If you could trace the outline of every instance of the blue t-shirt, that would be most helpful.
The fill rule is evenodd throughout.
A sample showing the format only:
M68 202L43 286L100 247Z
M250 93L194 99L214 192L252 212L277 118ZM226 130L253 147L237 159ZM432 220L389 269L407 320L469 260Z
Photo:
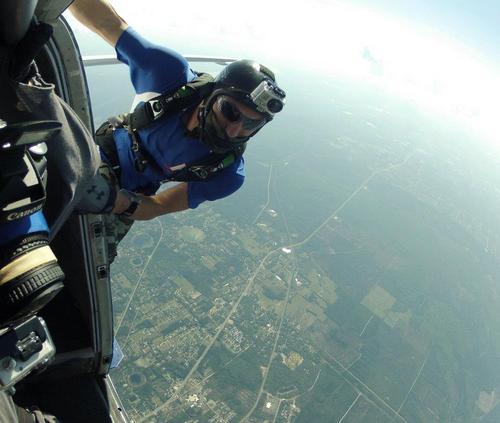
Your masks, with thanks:
M135 157L131 149L131 143L128 132L122 128L114 130L114 138L121 167L120 186L133 191L139 191L151 194L157 190L161 181L171 175L170 169L182 164L192 162L206 157L211 150L199 140L185 135L186 129L181 117L182 113L174 113L149 125L139 131L142 146L155 161L157 166L148 165L142 173L137 171L134 165ZM196 75L189 67L187 60L175 51L149 42L129 27L120 37L116 45L117 58L129 66L131 80L137 94L136 101L146 101L158 95L171 92L194 79ZM242 157L230 166L220 171L212 178L206 181L188 182L188 203L190 208L195 208L204 201L220 199L231 194L241 187L245 178L244 161Z

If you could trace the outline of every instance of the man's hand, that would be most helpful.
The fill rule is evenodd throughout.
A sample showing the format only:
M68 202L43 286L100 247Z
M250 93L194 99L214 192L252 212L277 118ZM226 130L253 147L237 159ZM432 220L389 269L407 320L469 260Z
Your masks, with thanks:
M189 208L187 191L188 183L181 183L177 185L152 196L141 196L142 201L134 212L129 218L133 220L149 220L161 215L185 210ZM124 212L130 205L130 199L122 193L118 192L113 213L119 214Z
M118 14L107 0L75 0L73 4L69 8L70 11L77 20L91 30L100 36L114 48L121 35L129 26Z

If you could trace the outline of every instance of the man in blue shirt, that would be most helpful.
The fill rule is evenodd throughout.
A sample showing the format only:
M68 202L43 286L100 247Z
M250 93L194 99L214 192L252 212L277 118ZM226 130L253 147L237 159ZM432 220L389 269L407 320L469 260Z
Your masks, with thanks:
M211 94L197 105L178 112L170 113L133 132L127 127L113 127L113 153L118 163L109 163L119 172L112 172L107 168L97 176L87 198L81 203L80 210L94 212L110 211L133 220L148 220L160 215L196 207L206 200L212 201L228 196L240 188L244 180L244 160L241 154L248 139L260 130L283 107L285 94L276 84L274 74L267 68L253 61L241 60L228 65L215 79ZM76 0L70 8L71 12L80 22L99 35L116 49L118 59L129 66L131 79L137 95L136 100L139 104L150 101L159 95L173 92L196 78L196 74L190 69L186 59L174 51L151 43L143 38L127 24L106 0ZM202 180L188 180L155 194L161 183L166 180L176 180L173 176L179 170L215 154L226 154L234 151L233 160L228 164L215 166L212 177ZM104 162L111 162L105 150L102 154ZM139 166L144 155L148 158Z

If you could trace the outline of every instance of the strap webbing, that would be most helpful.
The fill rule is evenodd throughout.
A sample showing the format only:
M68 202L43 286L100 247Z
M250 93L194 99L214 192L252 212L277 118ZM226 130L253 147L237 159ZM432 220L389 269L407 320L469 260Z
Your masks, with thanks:
M182 111L199 104L202 100L210 95L213 90L213 77L206 73L198 73L196 79L172 93L158 96L137 106L132 113L120 115L109 120L113 123L105 122L96 132L96 140L108 158L112 167L119 178L120 166L112 133L114 127L123 127L127 129L131 140L131 148L135 156L135 166L137 171L142 172L149 165L159 168L156 163L146 150L142 148L138 130L146 127L155 121L174 113ZM170 169L172 175L161 182L174 181L186 182L193 181L206 181L218 172L234 163L239 155L232 151L224 154L212 153L198 161L183 164ZM165 170L158 169L162 174Z
M213 77L206 73L199 73L197 77L191 82L184 85L172 93L157 96L150 100L139 104L130 115L125 115L125 125L135 130L141 129L149 125L153 122L170 114L184 110L194 106L198 104L213 91Z

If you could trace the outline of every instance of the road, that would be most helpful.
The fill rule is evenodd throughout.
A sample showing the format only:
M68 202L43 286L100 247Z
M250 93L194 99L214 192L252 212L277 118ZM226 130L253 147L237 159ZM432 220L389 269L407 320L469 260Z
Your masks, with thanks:
M236 301L223 322L219 326L202 353L194 364L187 375L178 387L175 395L170 398L162 405L153 410L139 419L136 423L141 423L150 417L154 416L161 410L165 409L183 393L183 390L187 383L198 368L205 356L210 350L219 336L222 332L227 324L238 308L241 301L250 291L256 276L263 268L265 263L271 255L280 251L282 249L278 248L267 253L265 257L260 262L257 268L253 274L249 279L244 289Z
M246 415L242 418L241 422L245 422L250 416L253 412L257 406L259 402L263 392L275 354L276 349L280 335L283 322L285 316L290 295L291 287L291 283L293 279L297 274L296 270L295 272L291 273L287 281L288 287L286 297L280 318L279 326L276 334L274 343L272 351L269 358L268 364L264 373L264 375L257 397L253 406Z
M267 200L265 204L263 206L260 211L257 215L252 223L253 226L257 221L263 212L268 206L270 202L270 187L272 175L272 171L273 167L271 163L269 170L268 180L267 189Z
M120 321L115 330L115 336L116 338L133 299L146 271L153 256L154 256L157 249L161 243L163 236L164 230L160 220L157 218L155 219L160 226L160 236L152 252L148 257L143 269L139 277L127 304L125 308L121 317Z

